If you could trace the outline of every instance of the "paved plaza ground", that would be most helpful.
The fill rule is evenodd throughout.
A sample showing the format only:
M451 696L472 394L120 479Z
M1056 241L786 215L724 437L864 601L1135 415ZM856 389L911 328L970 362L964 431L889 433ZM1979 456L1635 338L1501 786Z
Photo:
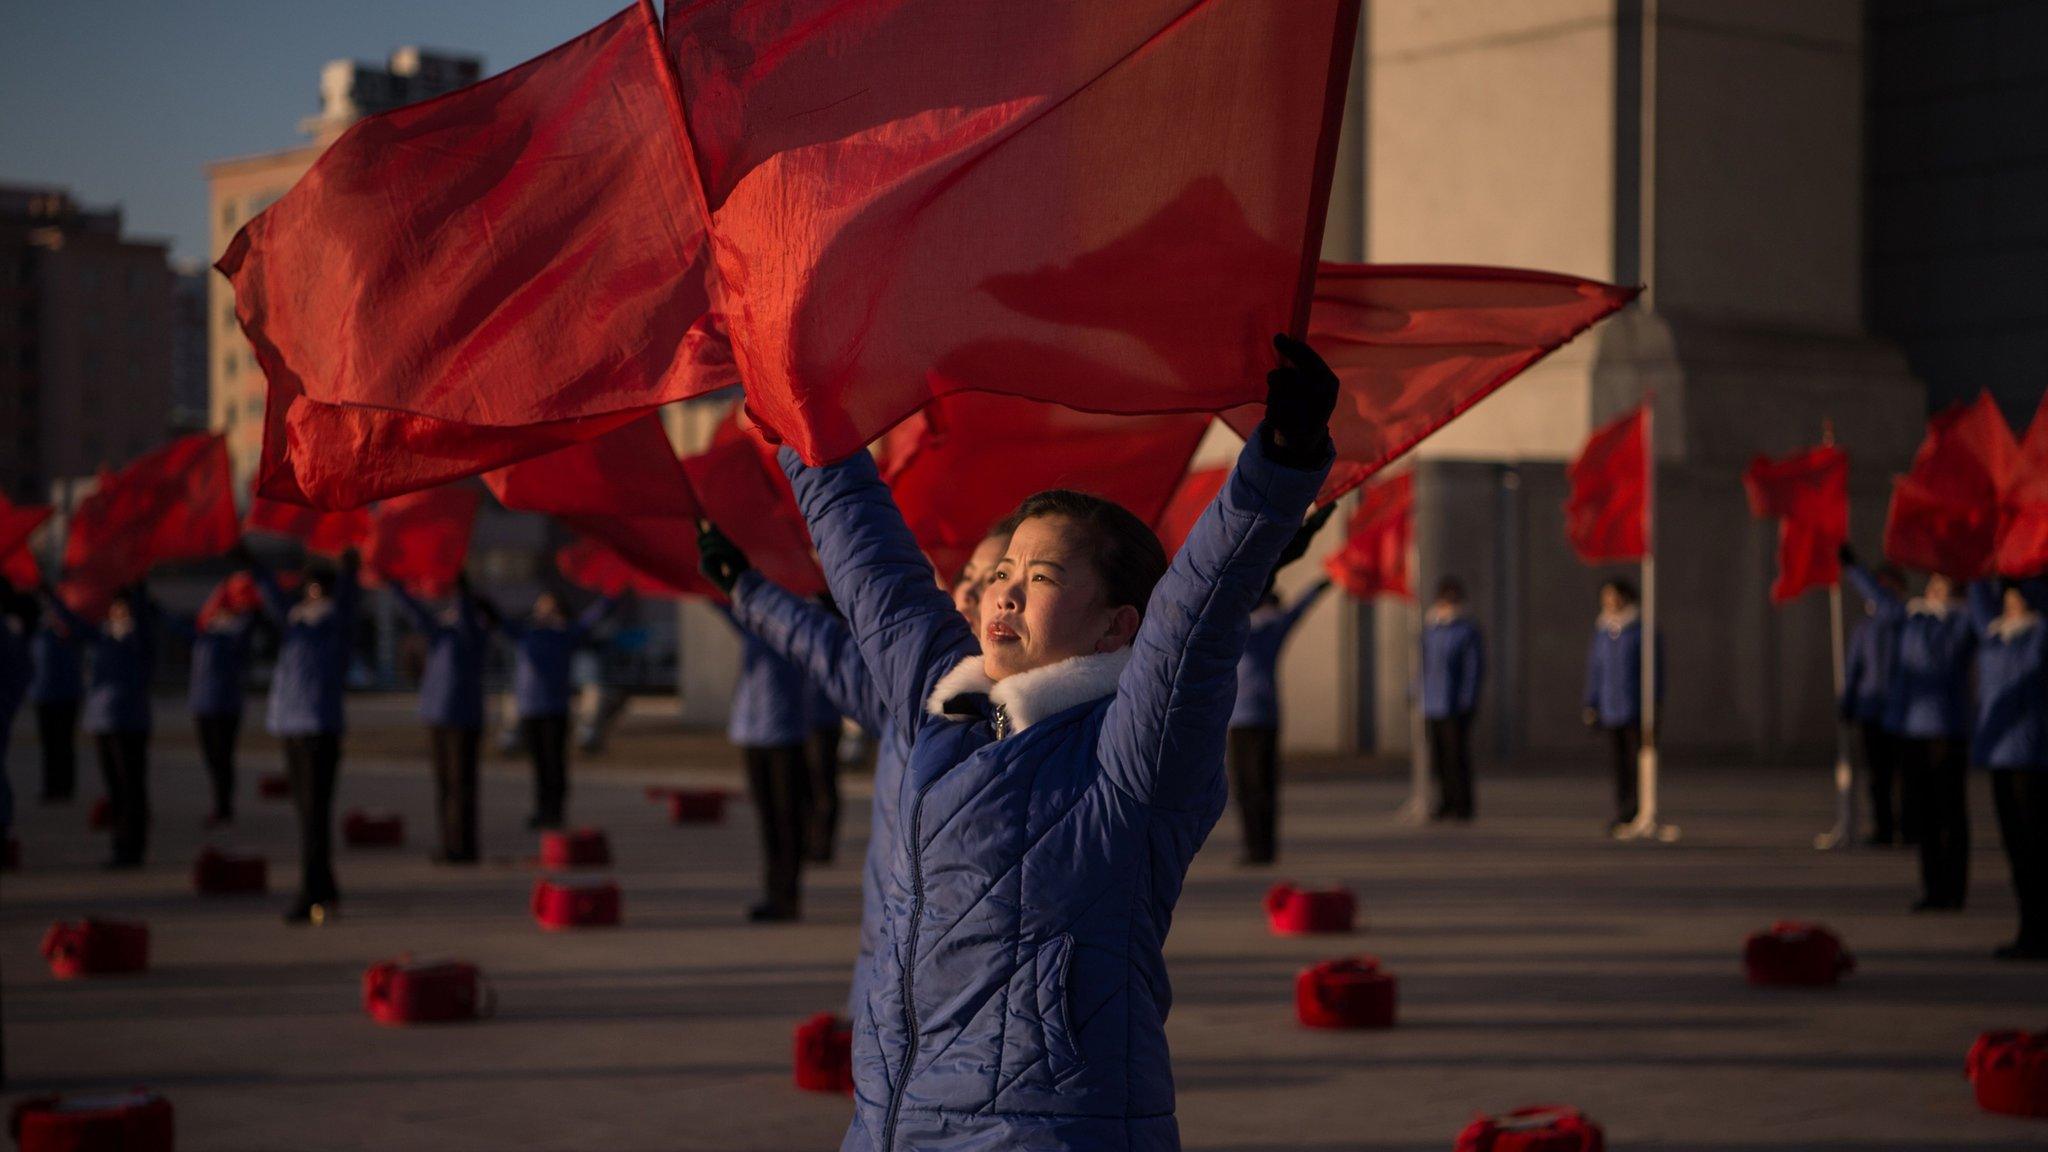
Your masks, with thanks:
M1685 832L1677 845L1613 844L1599 833L1607 802L1591 748L1583 769L1495 770L1483 778L1476 826L1409 828L1391 818L1405 786L1396 771L1308 764L1285 795L1286 860L1277 871L1241 871L1231 814L1195 864L1168 948L1177 999L1170 1025L1184 1144L1192 1150L1442 1152L1475 1111L1542 1102L1578 1104L1606 1126L1610 1148L1692 1152L1984 1152L2048 1148L2048 1125L1977 1112L1960 1061L1979 1030L2048 1025L2048 967L1998 964L1988 954L2012 932L2012 899L1981 779L1972 797L1976 826L1970 911L1940 918L1908 915L1915 862L1903 851L1819 854L1808 846L1830 812L1826 770L1668 767L1665 809ZM175 1101L180 1150L834 1149L851 1110L845 1099L799 1093L789 1085L790 1026L843 1001L854 947L868 780L852 778L840 862L808 877L808 918L798 927L748 927L739 915L757 891L752 812L742 804L718 827L671 827L641 793L649 782L739 782L734 757L717 742L637 717L608 756L577 761L571 804L575 818L610 831L626 902L623 929L547 935L529 920L528 782L516 761L488 760L484 804L488 864L466 872L427 863L430 802L422 743L396 699L357 705L340 804L397 808L409 821L405 849L339 853L346 916L325 929L281 925L294 859L289 806L254 799L248 778L276 763L267 741L246 739L243 820L219 841L267 853L276 891L266 899L199 899L187 869L201 843L202 779L183 719L167 704L153 780L152 866L137 874L101 873L104 839L85 832L86 804L100 789L88 760L79 804L49 809L33 803L34 747L18 739L12 756L26 868L0 880L0 948L11 1103L27 1094L155 1086ZM473 959L496 985L497 1017L479 1024L393 1031L368 1021L358 1003L363 967L401 952ZM1305 963L1347 953L1376 953L1401 978L1400 1025L1390 1032L1315 1033L1293 1024L1291 978ZM1746 987L1737 960L1743 933L1782 916L1821 919L1846 935L1862 968L1836 991L1773 992ZM35 955L46 924L83 915L147 920L153 931L153 971L135 978L56 982ZM1276 878L1349 883L1362 897L1364 929L1352 939L1273 939L1264 929L1259 896Z

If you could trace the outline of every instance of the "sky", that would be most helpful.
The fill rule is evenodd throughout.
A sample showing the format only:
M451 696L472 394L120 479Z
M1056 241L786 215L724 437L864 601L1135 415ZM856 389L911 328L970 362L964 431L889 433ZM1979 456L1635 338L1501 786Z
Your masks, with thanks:
M0 183L66 187L86 206L123 208L129 235L170 240L175 261L202 263L209 257L204 166L211 161L300 144L296 124L319 110L318 76L325 62L344 57L382 64L394 48L409 44L483 56L487 73L500 72L583 32L627 5L625 0L0 0Z

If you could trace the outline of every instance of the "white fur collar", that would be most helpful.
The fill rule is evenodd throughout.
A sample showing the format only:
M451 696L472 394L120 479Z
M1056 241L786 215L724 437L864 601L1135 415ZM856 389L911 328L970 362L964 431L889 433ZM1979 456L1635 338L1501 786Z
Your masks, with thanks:
M1433 604L1426 613L1425 622L1430 625L1437 626L1445 625L1465 619L1467 610L1461 605L1453 605Z
M2000 616L1993 619L1987 627L1987 633L2001 642L2008 642L2035 626L2041 619L2037 613L2028 612L2017 616Z
M1638 622L1640 614L1638 608L1631 606L1618 612L1612 613L1603 612L1599 614L1597 625L1610 635L1618 635L1628 627Z
M965 658L938 681L926 704L928 714L947 717L946 703L963 694L986 694L1008 719L1008 732L1016 732L1080 704L1114 694L1121 673L1133 654L1130 648L1117 651L1073 657L1048 666L1010 676L999 682L990 680L978 655Z
M331 597L324 597L317 601L302 600L291 607L287 614L289 622L296 624L316 625L325 621L334 610L334 604Z
M1923 597L1917 597L1908 602L1908 612L1912 615L1923 615L1932 616L1938 619L1945 619L1952 610L1952 603L1946 601L1938 603Z

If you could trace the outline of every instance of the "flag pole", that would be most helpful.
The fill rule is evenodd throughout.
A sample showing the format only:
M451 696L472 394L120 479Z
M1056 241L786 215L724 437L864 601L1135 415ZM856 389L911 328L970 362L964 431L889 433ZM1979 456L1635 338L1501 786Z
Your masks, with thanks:
M1815 848L1824 851L1852 848L1858 837L1858 814L1856 800L1856 774L1850 751L1849 724L1837 713L1835 728L1836 758L1834 768L1836 799L1836 821L1832 830L1815 837ZM1831 632L1833 681L1836 701L1843 699L1846 691L1845 628L1840 575L1828 588ZM1822 441L1824 446L1833 446L1834 440L1832 419L1824 420Z
M1635 821L1616 833L1618 839L1648 839L1671 843L1679 838L1679 828L1658 822L1659 753L1658 748L1656 584L1656 463L1654 429L1654 392L1645 396L1642 428L1645 486L1643 537L1645 544L1641 561L1642 597L1640 652L1640 717L1642 738L1638 755L1638 812Z
M1426 823L1431 813L1431 784L1432 768L1421 699L1421 678L1424 673L1422 649L1422 609L1419 594L1419 547L1413 527L1413 513L1411 505L1411 525L1405 558L1411 597L1406 619L1409 634L1407 649L1412 664L1409 679L1408 706L1408 724L1411 749L1410 795L1396 814L1400 822L1412 825Z

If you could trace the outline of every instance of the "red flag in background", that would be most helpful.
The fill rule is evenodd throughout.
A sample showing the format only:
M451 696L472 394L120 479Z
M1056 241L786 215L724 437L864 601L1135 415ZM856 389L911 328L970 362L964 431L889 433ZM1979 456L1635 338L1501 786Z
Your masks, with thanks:
M2020 471L2020 450L2004 418L1987 391L1970 403L1955 405L1933 416L1908 474L1895 480L1884 536L1884 555L1895 563L1964 580L1982 579L1997 573L2000 507Z
M1566 472L1571 491L1565 504L1567 536L1577 556L1588 565L1639 560L1648 552L1647 502L1650 484L1647 407L1641 406L1595 431Z
M4 578L17 589L32 589L41 582L40 570L28 545L31 535L51 516L53 509L46 505L15 505L0 494L0 578Z
M844 459L941 394L973 388L1117 414L1213 411L1262 398L1273 332L1299 329L1295 308L1314 269L1358 7L1357 0L1042 0L1028 5L1001 0L777 0L715 4L669 1L665 28L716 243L718 283L753 414L812 463Z
M1581 278L1509 268L1411 265L1356 265L1325 263L1319 266L1307 340L1339 376L1342 391L1330 425L1338 460L1317 500L1325 504L1361 483L1578 334L1632 301L1641 291ZM1263 415L1263 404L1234 409L1224 417L1241 436L1249 437Z
M687 595L713 595L717 591L700 577L679 583L674 583L639 568L610 546L595 538L584 536L556 551L556 565L564 578L580 587L607 596L618 596L630 591L646 597L671 598ZM680 530L680 522L668 522L667 527ZM694 541L689 551L694 558ZM673 560L669 567L677 567Z
M738 408L718 428L709 449L681 461L692 492L704 515L739 546L754 567L768 578L796 595L808 596L824 590L826 584L816 563L810 538L789 482L776 461L774 448L743 427ZM694 557L694 528L688 546ZM666 580L669 572L656 572Z
M0 555L0 579L4 579L17 590L30 590L39 586L43 578L42 571L33 551L25 544L11 551Z
M261 604L261 595L255 580L246 572L236 572L225 578L213 588L197 614L197 626L203 629L217 616L224 612L240 614L256 610ZM280 587L288 591L296 589L302 581L302 574L296 571L283 570L272 573Z
M371 530L363 551L363 567L374 576L437 597L451 589L465 562L480 495L472 485L453 485L389 498L378 504L371 517Z
M1348 523L1346 544L1325 558L1325 571L1348 595L1364 601L1383 594L1413 598L1409 568L1413 525L1413 472L1406 472L1371 485L1363 493Z
M2048 398L2044 398L2020 443L2015 468L2001 505L1995 566L1999 574L2014 578L2031 578L2048 571Z
M939 573L952 578L995 522L1012 513L1028 496L1054 487L1084 491L1118 503L1148 523L1154 522L1167 506L1211 420L1208 415L1103 416L1009 396L965 393L942 396L889 434L883 473L911 530Z
M244 528L291 537L302 541L307 552L334 557L352 547L360 547L370 534L370 513L366 508L330 513L255 495L243 520Z
M1827 444L1778 460L1756 457L1745 470L1743 479L1753 517L1779 520L1778 574L1770 591L1773 604L1787 603L1811 588L1831 586L1840 580L1839 549L1848 537L1848 457L1841 449Z
M1165 510L1155 523L1155 530L1169 558L1177 553L1194 525L1227 479L1230 467L1216 467L1189 472L1177 487Z
M94 492L80 502L71 520L64 557L65 598L84 615L95 616L121 587L142 579L154 564L222 555L240 538L225 439L219 435L197 434L180 438L131 462L118 472L102 472Z
M712 387L691 370L688 343L710 306L709 256L694 171L650 4L642 3L539 58L458 92L360 121L331 146L292 190L238 233L217 266L234 283L238 315L270 383L258 492L274 498L336 510L437 485L589 438L662 403Z
M657 413L648 413L604 436L484 474L484 480L498 500L508 508L565 517L644 516L694 518L699 508L688 489L688 481Z

